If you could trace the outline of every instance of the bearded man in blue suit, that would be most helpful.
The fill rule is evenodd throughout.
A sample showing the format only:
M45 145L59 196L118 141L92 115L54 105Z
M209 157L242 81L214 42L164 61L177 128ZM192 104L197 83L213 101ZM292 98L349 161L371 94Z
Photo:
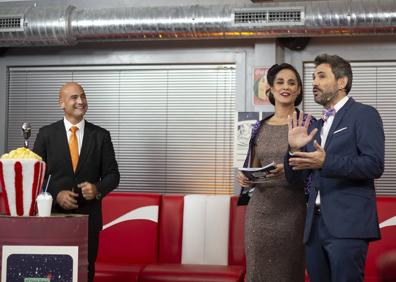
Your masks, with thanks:
M311 181L304 238L306 249L306 263L311 282L330 282L363 281L365 263L369 242L380 238L376 204L374 180L382 175L384 168L384 133L381 117L375 108L362 104L347 96L352 87L352 70L349 62L338 56L323 54L315 58L315 70L313 76L313 93L315 101L323 106L326 111L323 118L315 122L305 122L295 114L289 118L289 141L290 149L285 158L285 174L290 183L301 184L309 173Z

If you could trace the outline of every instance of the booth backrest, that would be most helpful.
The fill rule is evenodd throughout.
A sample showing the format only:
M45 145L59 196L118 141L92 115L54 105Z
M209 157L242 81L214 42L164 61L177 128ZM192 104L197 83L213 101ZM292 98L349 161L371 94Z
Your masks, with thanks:
M184 199L183 224L182 257L182 264L198 264L221 265L228 265L228 250L229 230L230 196L226 195L186 195Z
M168 195L113 192L103 200L103 209L104 229L101 234L98 258L98 262L117 264L138 264L143 265L153 263L178 264L184 263L211 264L245 265L244 242L244 226L246 206L237 206L237 196L181 195ZM384 197L378 196L377 203L382 239L371 243L368 252L365 275L365 282L378 282L377 263L380 257L396 248L396 197ZM183 250L185 256L183 261Z
M164 263L184 263L232 265L245 265L244 244L244 225L245 207L236 205L238 196L186 195L171 195L113 192L103 200L103 215L104 227L100 237L100 244L97 262L103 263L138 263L142 264L155 262Z
M4 214L5 212L3 201L3 195L1 191L0 192L0 214Z
M246 206L237 206L238 196L232 196L230 204L230 217L229 240L229 250L228 257L229 265L246 265L245 259L244 238L244 226L245 218Z
M191 204L196 205L195 210L201 209L201 220L207 223L201 223L200 233L199 235L202 240L204 233L204 229L206 225L210 221L214 222L215 214L217 214L217 220L219 220L224 224L225 219L224 204L226 204L226 209L229 210L229 222L226 234L223 227L223 235L227 236L225 243L228 239L228 265L245 265L244 238L244 221L246 206L237 206L238 196L225 197L211 196L193 195L186 196L180 195L162 195L161 200L159 219L159 263L182 263L184 207L189 204L188 210ZM216 198L223 202L223 213L221 217L218 211L218 205L216 205ZM207 199L212 199L212 207L214 207L214 211L209 211ZM219 232L219 228L216 226L216 232ZM204 219L204 214L209 216ZM201 244L201 249L205 247ZM227 203L229 197L229 204ZM197 201L201 204L196 203Z
M158 211L160 204L161 195L157 194L117 193L112 193L103 200L103 218L104 226L100 236L99 248L97 262L108 263L131 263L144 264L157 262L158 236Z
M159 213L159 255L158 253L160 263L181 263L182 247L183 214L184 204L184 195L163 195L161 198L161 203Z

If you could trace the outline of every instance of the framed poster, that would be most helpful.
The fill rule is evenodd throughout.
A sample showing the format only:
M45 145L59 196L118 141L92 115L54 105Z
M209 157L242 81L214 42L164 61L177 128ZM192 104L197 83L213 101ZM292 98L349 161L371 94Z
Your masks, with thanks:
M267 92L270 88L267 82L267 72L269 68L270 67L254 67L253 70L253 105L256 106L264 106L271 105L268 99Z
M11 281L16 282L78 282L78 246L72 246L8 246L4 245L2 249L2 269L1 282Z

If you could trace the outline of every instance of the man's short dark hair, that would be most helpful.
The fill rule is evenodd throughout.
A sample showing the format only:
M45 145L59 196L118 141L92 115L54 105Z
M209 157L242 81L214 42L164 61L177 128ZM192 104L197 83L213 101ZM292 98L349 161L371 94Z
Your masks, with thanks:
M352 70L350 63L344 59L337 55L334 55L322 54L320 55L319 55L315 58L314 63L317 68L318 65L325 64L329 64L335 77L337 80L343 77L347 77L348 81L345 87L346 94L347 94L351 91L353 77Z

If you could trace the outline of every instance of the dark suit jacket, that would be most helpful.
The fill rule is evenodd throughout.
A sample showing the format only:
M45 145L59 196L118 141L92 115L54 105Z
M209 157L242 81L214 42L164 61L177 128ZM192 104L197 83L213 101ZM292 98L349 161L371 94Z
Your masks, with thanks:
M350 98L347 102L336 114L328 135L325 145L326 157L322 169L312 171L312 187L309 198L304 238L304 242L308 241L311 229L317 192L320 191L321 207L322 218L330 234L338 238L356 238L373 240L380 238L377 214L374 180L382 175L384 168L384 132L381 118L375 108L357 102ZM289 154L285 158L285 171L288 181L294 183L301 183L306 171L293 171L288 164ZM320 119L315 126L319 129L316 140L320 143L320 131L323 123ZM305 150L314 151L313 144L308 144Z
M99 232L102 228L101 198L88 201L83 198L80 189L77 189L77 184L86 181L95 184L102 198L107 194L118 186L120 177L110 134L107 130L86 121L84 131L84 136L77 168L75 174L73 171L64 121L62 120L43 127L39 130L34 146L34 152L41 156L47 164L47 177L50 173L51 177L48 189L54 199L54 211L64 213L76 213L89 215L89 226L91 232ZM57 204L55 200L59 192L63 190L73 190L79 191L78 205L80 206L75 210L64 210Z

